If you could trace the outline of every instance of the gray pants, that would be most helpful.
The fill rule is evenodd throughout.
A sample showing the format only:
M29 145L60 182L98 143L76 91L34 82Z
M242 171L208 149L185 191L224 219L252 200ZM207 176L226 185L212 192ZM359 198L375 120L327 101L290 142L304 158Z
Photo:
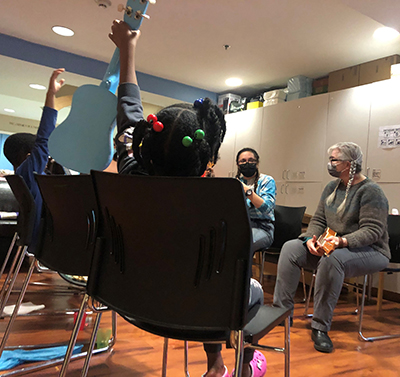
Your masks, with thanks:
M368 246L364 247L350 249L346 248L337 249L329 256L318 257L310 253L306 245L301 240L297 239L286 242L282 248L278 263L277 278L275 287L273 305L279 307L294 308L294 297L298 286L302 268L309 270L317 270L314 293L314 312L311 327L318 330L325 331L329 331L331 327L333 312L338 300L342 287L344 279L378 272L389 264L389 259L379 252Z

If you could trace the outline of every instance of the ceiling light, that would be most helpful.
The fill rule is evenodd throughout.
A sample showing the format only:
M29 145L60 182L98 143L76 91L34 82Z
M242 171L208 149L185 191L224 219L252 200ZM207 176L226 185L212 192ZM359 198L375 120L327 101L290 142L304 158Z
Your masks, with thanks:
M396 30L392 28L388 27L383 27L376 29L373 35L373 37L377 40L381 42L387 42L392 40L396 38L399 34L400 33Z
M232 87L236 87L242 85L243 81L239 78L228 78L225 82L226 85Z
M4 111L7 112L11 113L15 113L15 110L7 108L4 108Z
M53 32L54 32L59 35L64 36L68 36L66 37L72 36L74 35L74 31L68 28L60 26L53 26L52 28Z
M31 89L42 90L46 90L46 87L42 85L38 84L29 84L29 87L33 88Z

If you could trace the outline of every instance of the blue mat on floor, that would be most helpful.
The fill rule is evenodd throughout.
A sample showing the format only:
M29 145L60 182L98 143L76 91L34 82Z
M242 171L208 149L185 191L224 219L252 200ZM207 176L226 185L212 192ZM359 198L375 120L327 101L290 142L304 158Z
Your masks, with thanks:
M5 350L2 355L0 359L0 371L10 369L27 362L46 361L50 360L64 357L68 346L59 346L55 347L27 350L22 349L10 350ZM84 345L76 345L73 350L73 354L79 353Z

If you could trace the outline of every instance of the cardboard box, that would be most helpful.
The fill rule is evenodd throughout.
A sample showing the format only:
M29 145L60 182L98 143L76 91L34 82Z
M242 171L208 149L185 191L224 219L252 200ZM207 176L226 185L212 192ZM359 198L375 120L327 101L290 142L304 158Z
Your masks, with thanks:
M350 67L329 73L329 80L328 91L330 92L349 88L354 87L359 85L360 65Z
M317 79L314 79L313 84L312 82L312 87L315 88L324 87L329 85L329 76L328 76Z
M259 101L253 101L255 102L251 102L247 103L247 108L246 108L247 110L256 108L263 107L263 102Z
M326 93L328 92L328 85L323 85L325 86L313 87L312 95L314 95Z
M361 64L360 67L359 85L367 84L391 78L391 65L395 64L400 63L400 55L393 55L387 57L375 60Z
M218 98L218 106L223 112L225 114L229 113L229 107L231 102L234 101L239 101L241 100L241 96L235 94L229 93L221 95Z

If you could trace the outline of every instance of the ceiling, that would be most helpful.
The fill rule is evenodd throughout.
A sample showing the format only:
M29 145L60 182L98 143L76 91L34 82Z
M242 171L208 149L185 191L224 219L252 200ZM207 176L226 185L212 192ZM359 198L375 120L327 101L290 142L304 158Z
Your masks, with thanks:
M391 43L381 44L372 39L372 35L376 28L385 25L400 29L400 1L395 0L202 0L158 0L157 4L148 6L148 13L152 19L144 21L141 27L142 32L137 51L137 71L218 93L231 92L245 95L275 87L285 87L288 78L299 74L317 78L339 69L394 54L400 53L400 37ZM99 7L95 0L0 0L0 33L108 63L115 47L108 37L112 20L124 16L117 11L118 4L125 1L111 0L112 4L106 9ZM3 107L19 106L22 112L17 115L23 118L38 119L41 111L39 105L43 104L44 94L28 88L27 84L32 82L47 83L52 70L47 67L10 58L0 55L0 114L5 114ZM67 84L78 86L89 83L98 84L100 81L66 72ZM53 25L67 26L76 32L72 38L58 36L51 31ZM244 85L240 88L230 89L225 86L225 79L232 76L242 78ZM145 93L145 100L161 105L168 104L168 99ZM223 45L231 45L228 50Z

